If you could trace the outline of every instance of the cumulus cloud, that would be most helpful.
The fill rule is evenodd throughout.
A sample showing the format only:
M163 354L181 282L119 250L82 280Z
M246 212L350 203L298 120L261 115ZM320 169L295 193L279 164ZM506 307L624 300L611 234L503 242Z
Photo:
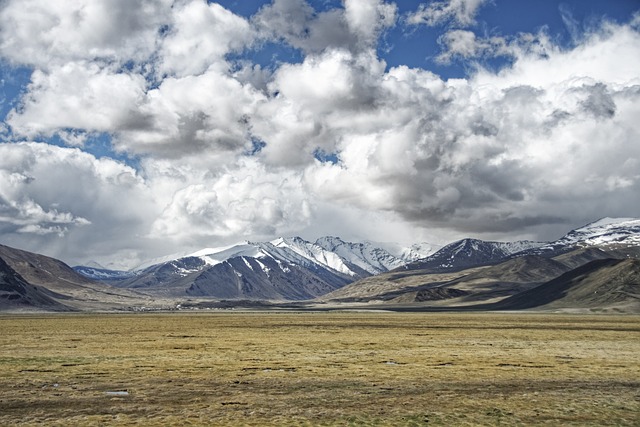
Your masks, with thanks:
M581 217L583 221L605 213L614 215L635 209L633 198L625 199L639 190L638 173L626 167L622 173L615 165L634 163L640 154L634 141L639 132L638 124L628 118L639 111L638 79L629 60L640 47L639 33L627 26L606 28L572 50L547 49L544 56L534 50L518 49L514 65L498 74L482 70L472 79L445 82L425 71L400 67L389 70L379 82L374 114L362 109L352 110L347 120L353 125L340 131L339 164L317 164L306 171L307 183L317 194L367 209L390 210L415 223L448 224L471 232L488 231L504 232L528 225L532 227ZM341 126L327 114L327 129ZM609 200L604 210L598 200ZM389 118L388 122L379 120L378 116Z
M318 13L304 0L274 0L272 4L265 6L253 17L253 21L263 38L281 40L308 54L320 54L326 49L346 49L354 52L375 47L380 32L396 23L397 15L397 6L393 3L388 3L381 0L345 0L343 9L332 9Z
M225 68L224 56L231 51L239 51L252 42L254 35L252 30L246 20L234 14L216 3L208 3L197 1L185 2L174 4L171 25L160 49L161 64L158 71L161 74L166 74L178 76L187 76L201 74L211 67Z
M149 90L137 105L136 113L129 116L130 126L117 127L115 144L118 149L145 154L151 153L158 156L172 158L191 155L195 152L209 152L213 154L221 152L242 152L247 143L248 133L248 117L252 114L258 103L264 99L264 95L249 84L243 84L233 77L210 69L203 74L180 77L170 77L163 80L159 87Z
M407 16L407 23L414 25L423 25L433 26L440 25L449 22L461 27L466 27L475 24L475 17L480 7L487 3L487 0L446 0L444 1L436 1L426 4L420 4L417 10Z
M85 22L101 3L75 1L63 6L30 0L36 12L32 20L22 16L17 2L5 1L0 10L0 53L12 61L33 67L33 75L17 107L8 115L6 133L19 140L57 135L69 145L82 147L84 137L94 131L109 134L114 149L140 156L139 170L107 158L99 159L80 150L33 143L0 143L0 227L5 242L80 261L110 257L131 260L202 246L281 235L327 233L373 239L388 239L387 223L413 237L436 228L454 233L499 237L527 234L543 239L599 216L635 216L640 185L640 122L640 33L636 20L628 24L605 23L567 48L559 48L545 33L499 38L480 37L467 30L451 28L442 38L441 62L507 54L513 63L498 72L477 67L467 79L444 79L427 70L403 66L389 67L375 52L380 35L397 22L397 6L380 0L346 0L343 7L317 12L304 0L275 0L245 20L217 4L197 1L132 5L135 19L126 25L108 17L95 37L84 40ZM453 27L471 25L483 1L440 1L423 5L409 22L436 25L451 23ZM266 70L247 60L238 66L228 55L268 42L285 43L303 53L302 61ZM66 32L79 37L68 51L57 47L52 40Z
M132 73L115 73L89 62L69 62L63 65L43 70L36 69L33 73L25 95L22 99L19 108L11 111L6 120L16 134L28 138L33 138L40 135L50 136L60 129L82 129L91 131L108 132L118 129L127 129L134 121L143 119L137 107L145 97L145 80L142 76Z
M131 60L142 61L152 55L156 48L157 33L160 26L168 24L171 13L172 0L145 0L132 2L125 0L72 0L61 2L52 2L45 0L4 1L0 13L0 51L4 57L18 64L27 64L44 70L53 65L59 66L69 61L93 60L123 62Z

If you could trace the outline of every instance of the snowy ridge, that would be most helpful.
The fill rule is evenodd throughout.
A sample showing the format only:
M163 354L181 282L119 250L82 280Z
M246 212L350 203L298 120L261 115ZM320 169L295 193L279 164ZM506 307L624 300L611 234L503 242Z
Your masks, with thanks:
M571 231L561 238L552 242L517 241L513 242L494 242L471 239L464 239L445 246L437 252L428 257L406 265L406 269L428 269L436 271L445 270L459 270L476 266L492 264L511 257L517 257L529 255L542 255L568 251L577 247L597 247L601 248L626 246L631 247L640 247L640 219L632 218L604 218Z
M522 241L506 242L494 242L508 255L513 255L513 254L527 250L534 249L543 246L546 242L538 242L526 240L520 240Z
M609 218L607 217L573 230L560 239L550 244L553 247L562 245L569 246L575 245L580 246L604 246L621 245L636 246L640 245L640 219L632 218Z
M403 260L391 254L383 248L373 246L370 242L358 243L346 242L337 237L331 237L327 236L317 240L316 244L335 254L348 263L364 270L371 274L377 274L397 268L405 264Z
M276 239L268 242L246 242L219 248L207 248L172 259L164 258L160 264L145 263L148 267L132 271L132 276L116 282L116 286L134 289L153 295L172 296L197 296L231 299L299 300L313 298L327 293L354 281L401 264L399 260L382 249L359 244L340 241L342 249L337 252L298 237Z

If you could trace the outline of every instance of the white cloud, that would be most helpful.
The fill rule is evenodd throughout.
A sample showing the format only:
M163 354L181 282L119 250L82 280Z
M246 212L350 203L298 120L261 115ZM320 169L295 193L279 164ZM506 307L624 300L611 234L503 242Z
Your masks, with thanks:
M295 48L301 49L308 54L319 54L328 49L343 49L356 52L374 48L380 33L385 29L395 25L397 17L397 6L393 3L387 3L381 0L346 0L343 8L332 9L318 13L304 0L274 0L272 4L262 7L258 14L253 17L253 21L263 38L270 40L282 40Z
M446 0L444 1L434 1L427 4L420 4L417 10L407 16L407 23L414 25L418 25L422 24L430 26L440 25L448 22L452 22L461 27L467 27L475 24L475 17L480 7L487 3L487 0Z
M30 138L40 135L51 135L61 129L70 128L106 132L128 128L136 121L142 120L138 107L144 98L146 82L141 75L130 73L114 73L95 64L87 62L70 62L60 66L52 67L45 71L35 70L32 75L31 81L18 109L14 109L8 116L6 120L16 134Z
M60 2L53 2L45 0L10 0L4 2L0 10L0 51L4 57L17 63L31 65L45 70L52 65L58 66L68 61L99 60L123 63L129 60L144 61L155 51L159 27L168 21L171 11L172 0L145 0L133 2L126 0L71 0Z
M160 52L161 62L159 72L179 76L198 75L213 67L225 72L228 67L223 57L232 50L239 51L252 42L254 35L247 21L215 3L208 4L203 1L182 1L174 5L172 22L169 33L163 41Z
M345 0L345 17L349 28L353 33L357 35L361 42L368 47L373 46L377 40L379 32L384 28L393 26L396 20L397 8L395 4L388 4L381 0Z
M152 236L162 238L170 238L181 242L186 240L229 239L237 239L241 236L257 236L269 238L281 232L297 230L307 225L311 215L309 202L300 185L299 176L291 172L270 173L257 163L245 158L237 169L199 182L187 185L174 193L173 197L152 227Z
M505 38L496 36L487 38L478 38L473 32L466 30L453 30L447 32L438 39L439 43L443 48L443 52L436 57L437 61L444 64L450 63L453 58L472 59L484 57L511 56L515 54L514 50L514 46L509 46L508 42Z
M243 84L230 76L210 70L205 73L195 76L188 76L177 78L166 78L158 88L150 90L137 106L139 122L134 124L133 120L137 116L131 116L132 125L127 127L116 127L117 132L116 147L138 153L148 153L163 157L173 157L188 156L196 152L223 153L228 152L235 153L242 152L246 147L248 136L247 118L264 98L263 94L248 84Z
M634 194L640 187L639 174L629 166L622 171L616 166L632 159L630 166L640 157L637 144L632 143L640 133L638 122L630 118L640 110L640 87L636 72L640 35L626 26L610 27L571 50L547 49L544 57L534 50L518 50L514 65L497 74L482 70L473 79L444 82L427 72L399 67L387 72L375 90L375 114L363 108L353 108L343 121L326 113L322 128L333 130L339 135L339 165L317 164L306 169L306 184L326 200L335 200L365 209L394 212L418 224L444 224L472 232L488 231L505 232L527 226L540 230L537 225L568 221L585 222L598 215L621 215L636 208ZM598 200L608 200L605 209Z

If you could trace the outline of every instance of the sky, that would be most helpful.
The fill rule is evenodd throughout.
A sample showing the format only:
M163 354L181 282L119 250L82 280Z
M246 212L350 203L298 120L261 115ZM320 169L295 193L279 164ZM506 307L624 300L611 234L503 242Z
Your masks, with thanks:
M94 261L108 267L126 269L154 257L245 241L260 241L295 235L311 240L330 234L354 241L443 244L465 237L499 240L551 240L600 217L640 217L640 3L636 0L585 1L465 0L408 1L360 0L276 0L270 1L130 0L1 0L0 13L0 243L56 257L72 265Z

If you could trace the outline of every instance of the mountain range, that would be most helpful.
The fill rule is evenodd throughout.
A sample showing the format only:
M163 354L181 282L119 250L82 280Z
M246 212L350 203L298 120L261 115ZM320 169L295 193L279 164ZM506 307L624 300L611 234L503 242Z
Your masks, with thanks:
M116 271L84 266L75 267L76 271L89 279L105 281L116 287L134 289L151 295L167 297L207 297L227 299L307 300L330 292L356 280L389 271L402 266L415 257L429 255L435 246L424 244L410 248L400 248L396 254L370 242L356 243L345 241L337 237L323 237L312 243L298 237L277 239L267 242L248 242L220 248L207 248L189 254L174 256L141 264L130 271ZM416 256L418 250L424 251Z
M267 306L287 304L300 308L329 309L337 307L357 307L395 309L597 309L631 311L640 311L638 260L640 256L640 220L631 218L605 218L572 231L553 242L495 242L472 239L463 239L440 248L424 243L408 247L368 242L348 242L336 237L323 237L312 243L298 237L277 239L267 242L248 242L220 248L206 248L194 252L148 261L128 271L117 271L102 268L96 264L71 268L59 260L0 245L0 309L93 310L167 309L177 307L217 307L260 302Z

